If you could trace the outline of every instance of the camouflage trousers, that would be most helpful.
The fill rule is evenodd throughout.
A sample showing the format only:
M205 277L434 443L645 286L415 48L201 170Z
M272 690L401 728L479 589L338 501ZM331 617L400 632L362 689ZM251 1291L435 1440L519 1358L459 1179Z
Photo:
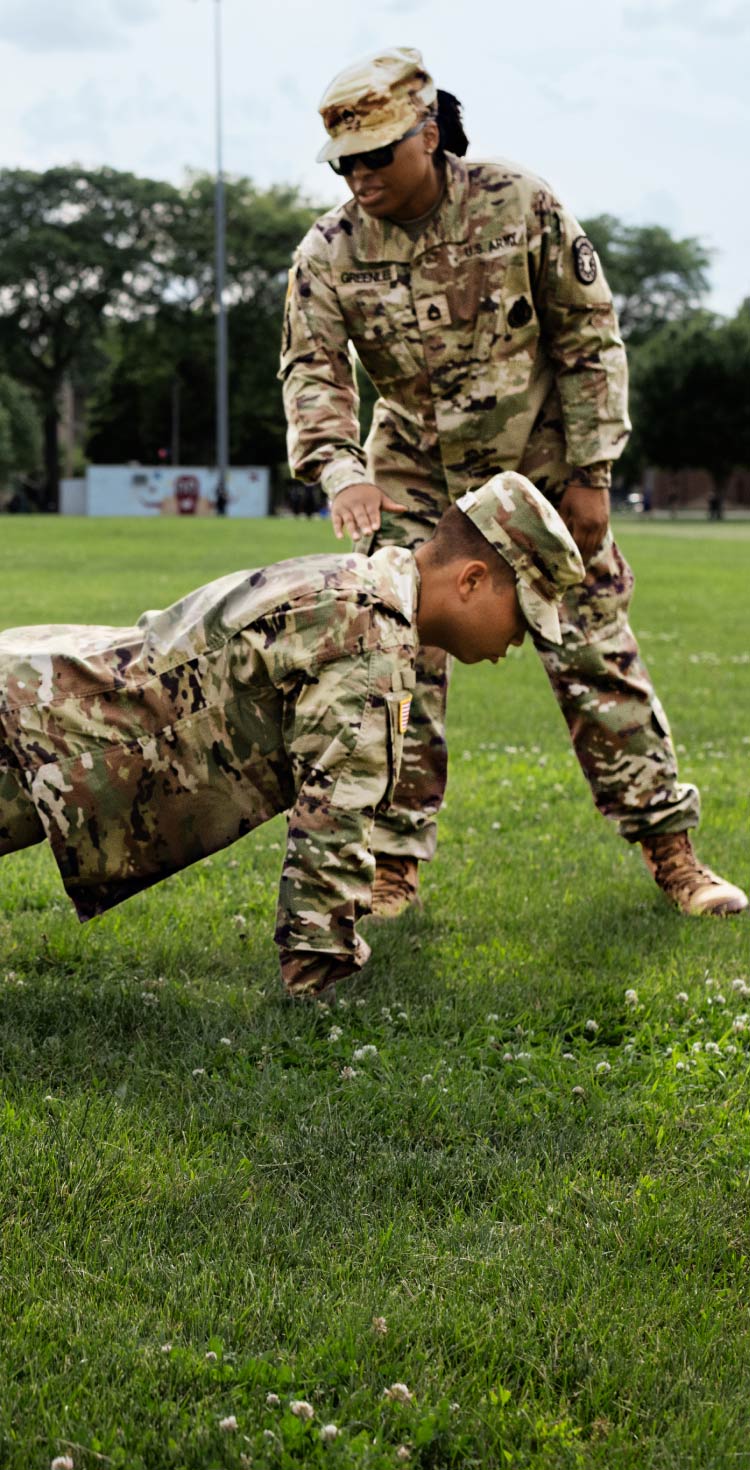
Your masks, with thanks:
M7 748L3 746L2 729L0 725L0 857L44 840L44 831L32 800L24 785L22 773Z
M569 729L575 751L599 811L616 823L622 837L633 843L652 833L683 831L698 824L701 802L696 786L678 782L676 760L667 718L652 686L627 617L635 578L609 532L597 554L589 563L584 584L568 593L561 610L562 646L534 641ZM417 664L417 681L404 748L401 777L388 812L375 820L373 851L429 859L435 851L437 815L444 796L447 774L445 714L451 659L439 649L421 648ZM360 542L356 549L372 551L387 543L415 547L427 540L450 501L436 445L416 453L389 427L394 421L381 413L377 433L369 440L369 478L405 507L404 515L383 513L381 530L368 543ZM519 469L557 506L572 472L564 462L558 418L540 416Z

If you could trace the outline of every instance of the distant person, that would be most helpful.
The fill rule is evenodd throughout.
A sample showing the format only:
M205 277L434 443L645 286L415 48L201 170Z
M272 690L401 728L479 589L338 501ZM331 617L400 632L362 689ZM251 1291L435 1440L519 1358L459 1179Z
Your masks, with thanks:
M530 627L551 643L561 638L557 602L585 571L575 544L554 510L525 478L509 473L466 496L440 520L434 538L414 552L388 545L374 554L305 557L214 581L161 612L146 612L132 628L68 626L17 629L0 634L0 856L49 838L67 892L84 921L241 837L279 812L289 811L287 850L281 880L276 935L284 984L292 995L317 994L362 967L370 953L354 922L370 910L374 871L371 838L375 816L389 805L399 774L415 679L414 664L419 640L469 662L500 660Z
M220 477L217 487L215 498L215 507L217 516L221 517L225 517L227 513L229 502L229 498L224 479Z
M698 863L688 832L700 819L697 788L679 781L669 728L627 621L633 576L608 527L611 466L628 440L626 357L608 287L592 243L546 182L512 162L463 161L468 145L458 99L436 88L416 49L393 48L351 66L334 78L319 105L328 138L318 157L345 178L353 198L321 218L301 242L290 278L281 359L291 470L302 479L319 479L331 502L335 534L349 533L365 552L390 544L416 546L459 495L501 470L521 470L558 509L589 565L585 583L565 600L563 648L535 640L596 803L629 842L640 842L647 865L665 894L686 914L738 912L748 903L742 892ZM418 863L432 858L446 779L445 708L448 674L444 652L422 648L402 782L388 811L379 813L374 838L377 866L373 905L382 915L396 915L418 897ZM357 392L350 343L379 391L367 444L360 447Z

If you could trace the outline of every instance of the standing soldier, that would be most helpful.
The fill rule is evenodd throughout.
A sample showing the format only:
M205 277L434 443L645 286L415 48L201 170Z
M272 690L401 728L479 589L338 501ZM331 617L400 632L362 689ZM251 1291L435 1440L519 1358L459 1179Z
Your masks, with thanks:
M349 68L334 78L319 106L329 138L318 157L347 179L353 199L319 219L299 246L290 278L281 360L291 468L301 479L319 479L331 501L334 528L371 552L379 545L418 546L450 503L499 470L520 470L557 507L587 562L586 580L566 596L562 647L534 638L599 810L616 822L624 839L640 843L646 863L665 894L686 914L736 914L748 905L744 893L697 862L689 834L700 818L698 789L679 781L667 719L651 685L627 619L634 578L609 529L610 464L621 453L628 436L626 359L610 294L592 244L544 181L506 162L463 162L467 144L457 99L436 89L417 50L398 47ZM444 653L423 647L400 783L389 811L378 815L374 837L377 868L373 909L385 916L400 913L417 896L418 862L432 858L446 778L445 705L449 667ZM357 392L350 342L380 393L367 443L360 447Z

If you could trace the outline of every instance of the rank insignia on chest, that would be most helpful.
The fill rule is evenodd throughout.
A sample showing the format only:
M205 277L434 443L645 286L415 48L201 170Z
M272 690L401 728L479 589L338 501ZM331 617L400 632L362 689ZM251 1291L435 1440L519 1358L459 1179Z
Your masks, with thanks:
M451 326L451 315L446 295L442 293L429 298L418 299L415 303L416 314L419 327L422 332L427 332L441 326Z
M398 730L399 734L404 734L408 728L412 698L410 696L400 700L398 706Z

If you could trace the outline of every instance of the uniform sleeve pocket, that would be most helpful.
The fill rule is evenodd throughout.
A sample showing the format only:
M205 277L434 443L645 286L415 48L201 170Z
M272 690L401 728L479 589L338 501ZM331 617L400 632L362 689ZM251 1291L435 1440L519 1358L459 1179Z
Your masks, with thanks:
M405 734L408 726L411 704L411 694L405 690L387 696L388 777L385 792L381 802L381 806L388 806L392 803L395 791L400 775L404 749Z

